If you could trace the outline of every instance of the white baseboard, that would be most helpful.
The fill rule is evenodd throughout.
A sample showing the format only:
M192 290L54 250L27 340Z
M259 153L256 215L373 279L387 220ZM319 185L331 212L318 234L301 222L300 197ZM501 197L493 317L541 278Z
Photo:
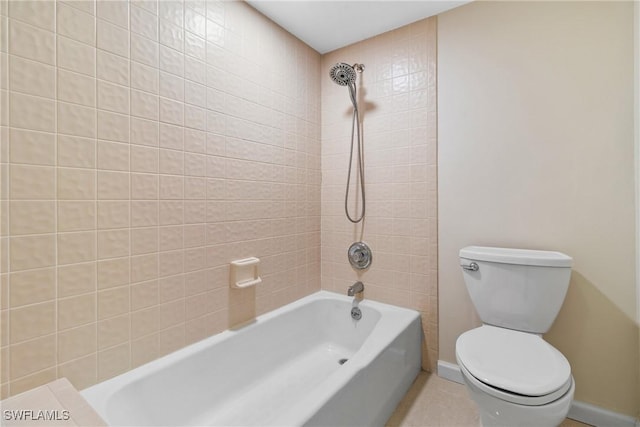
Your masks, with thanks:
M596 426L619 427L635 427L640 425L640 420L637 420L630 416L618 413L593 405L579 401L574 400L568 413L567 417L578 421Z
M630 416L618 413L590 404L574 400L567 416L572 419L588 424L599 427L640 427L640 421ZM462 374L458 365L446 361L438 360L437 367L438 376L454 382L464 384Z
M463 376L458 365L446 361L438 360L437 365L437 372L438 376L443 378L457 383L464 384Z

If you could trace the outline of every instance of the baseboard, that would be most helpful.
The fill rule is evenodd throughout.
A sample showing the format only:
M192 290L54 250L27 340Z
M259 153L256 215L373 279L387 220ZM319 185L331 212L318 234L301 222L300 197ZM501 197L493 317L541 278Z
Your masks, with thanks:
M463 376L458 365L446 361L438 360L437 365L437 373L439 377L452 381L457 383L464 384Z
M630 416L618 413L590 404L574 400L568 414L568 417L577 421L599 427L640 427L640 421ZM438 360L437 367L438 376L454 382L464 384L462 374L458 365L446 361Z
M583 402L574 400L567 416L567 417L578 421L596 426L617 427L635 427L639 425L640 420L637 420L630 416L618 413L593 405Z

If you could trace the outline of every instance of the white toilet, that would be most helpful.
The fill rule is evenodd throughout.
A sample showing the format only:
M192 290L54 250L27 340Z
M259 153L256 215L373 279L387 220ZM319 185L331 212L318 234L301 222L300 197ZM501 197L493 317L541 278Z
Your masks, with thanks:
M474 305L482 321L482 326L463 333L456 341L456 358L471 396L478 406L483 426L529 426L542 427L559 425L567 415L573 398L575 386L568 361L559 351L545 341L541 335L549 329L556 317L565 298L571 272L572 258L559 252L470 246L462 249L459 254L465 282Z

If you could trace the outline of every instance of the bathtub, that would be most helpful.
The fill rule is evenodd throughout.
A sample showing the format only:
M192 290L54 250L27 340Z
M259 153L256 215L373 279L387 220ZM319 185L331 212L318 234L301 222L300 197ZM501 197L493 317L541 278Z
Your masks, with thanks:
M253 322L239 328L220 333L106 381L85 389L81 393L109 425L118 426L277 426L383 426L419 372L421 360L421 325L419 312L366 300L357 302L352 298L325 291L321 291L258 317ZM357 305L363 314L359 321L351 318L351 308Z

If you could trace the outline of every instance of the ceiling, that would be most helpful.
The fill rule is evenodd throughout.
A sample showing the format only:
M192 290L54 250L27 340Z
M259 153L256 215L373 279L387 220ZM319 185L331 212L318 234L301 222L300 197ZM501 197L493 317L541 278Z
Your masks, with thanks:
M411 1L397 0L378 1L362 0L335 1L329 0L246 0L249 4L320 53L325 53L440 13L469 2L471 0L415 0Z

